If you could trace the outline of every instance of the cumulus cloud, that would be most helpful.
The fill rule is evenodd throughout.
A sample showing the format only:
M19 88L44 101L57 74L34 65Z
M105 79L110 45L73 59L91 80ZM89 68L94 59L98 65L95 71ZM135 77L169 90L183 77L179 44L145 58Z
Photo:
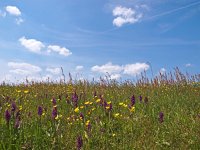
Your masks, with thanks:
M61 47L57 45L49 45L48 48L47 52L49 53L54 52L55 52L61 55L68 56L72 54L72 52L68 49L64 47Z
M42 42L35 39L26 39L25 37L21 37L19 40L19 41L21 44L23 46L28 50L35 53L41 53L41 49L45 47L45 46Z
M11 62L8 62L8 67L12 68L11 69L9 72L21 75L30 75L41 72L42 70L40 67L27 63Z
M21 16L21 11L19 10L20 9L15 6L6 6L6 8L5 8L7 12L11 15L16 16Z
M82 66L76 66L75 70L78 71L82 70L84 67Z
M148 64L144 63L136 63L134 64L128 64L124 66L124 70L123 73L128 75L135 76L139 74L144 71L148 70L150 66Z
M110 74L110 79L113 80L117 80L122 76L119 74L112 74L111 76Z
M46 71L52 73L52 74L56 74L57 75L61 73L61 68L46 68Z
M131 8L121 7L123 6L118 6L114 8L113 11L113 16L117 17L113 20L113 25L118 26L116 27L121 27L123 25L127 23L131 23L132 24L137 22L140 21L141 16L142 18L142 13L140 13L135 10Z
M108 74L119 72L122 70L122 67L118 65L114 65L110 62L104 65L100 66L97 65L92 67L91 69L93 72L106 73L110 73Z

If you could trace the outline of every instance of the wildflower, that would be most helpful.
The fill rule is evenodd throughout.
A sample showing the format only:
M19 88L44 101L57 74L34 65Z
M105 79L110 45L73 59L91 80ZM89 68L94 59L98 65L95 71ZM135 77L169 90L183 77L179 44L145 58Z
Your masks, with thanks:
M118 113L117 113L113 115L115 116L113 117L117 118L121 115Z
M53 108L52 113L52 118L55 119L57 117L58 113L57 112L57 108Z
M79 112L79 108L77 108L79 107L75 108L74 112L78 113Z
M78 136L77 141L77 149L80 150L81 150L81 148L83 145L83 141L81 136Z
M76 91L72 96L72 101L75 107L79 106L78 105L78 94L77 96Z
M88 101L83 104L87 105L91 102Z
M101 101L101 99L97 99L96 102L97 103Z
M80 119L83 120L84 118L84 117L83 113L80 113Z
M135 107L133 106L129 109L130 111L131 112L135 112Z
M131 98L131 106L134 106L135 104L135 98L134 94Z
M127 104L123 104L123 107L127 108L129 106Z
M87 120L85 124L87 127L89 125L90 121L91 120Z
M142 101L142 96L140 94L139 99L141 103Z
M107 103L107 104L111 104L111 101L110 101L108 102Z
M43 110L41 106L39 106L38 109L38 114L40 117L43 113Z
M159 114L159 121L161 124L164 120L164 114L165 113L161 112Z
M7 124L8 124L11 118L11 115L9 111L8 112L8 108L5 112L5 117Z
M17 93L21 93L21 90L17 90Z
M119 105L120 106L124 105L124 103L122 102L120 102Z
M24 93L27 94L29 93L29 90L24 90Z
M80 109L83 109L84 107L85 106L80 106Z
M55 118L55 120L58 120L59 116L57 115Z
M112 136L115 137L116 135L117 134L113 133Z
M56 99L54 97L52 100L53 105L56 106Z
M20 112L21 111L23 107L22 106L21 104L19 107Z
M17 107L15 102L12 102L11 107L11 111L14 112L15 112L15 111Z

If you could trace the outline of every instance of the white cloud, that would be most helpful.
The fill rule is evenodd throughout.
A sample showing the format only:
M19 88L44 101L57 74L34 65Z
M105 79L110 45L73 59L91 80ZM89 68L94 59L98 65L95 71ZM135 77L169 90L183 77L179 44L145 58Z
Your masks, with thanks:
M122 76L119 74L114 74L110 75L110 77L111 80L116 80L120 78Z
M17 24L18 25L19 25L25 21L21 18L16 18L15 20Z
M114 8L113 11L113 16L117 17L113 20L113 25L118 26L116 27L121 27L123 25L127 23L132 23L132 24L137 22L140 21L141 17L142 17L142 13L135 12L137 11L131 8L128 8L120 6L118 6Z
M27 63L9 62L8 63L8 67L12 68L11 69L9 72L21 75L29 75L41 72L42 70L40 67Z
M184 66L188 67L192 67L192 64L189 63Z
M52 74L56 74L57 75L61 73L61 68L46 68L46 71L52 73Z
M137 63L133 64L128 64L124 66L124 72L122 73L129 75L134 76L139 74L144 71L149 69L149 65L145 63Z
M82 70L84 67L82 66L76 66L75 70L78 71Z
M30 51L36 53L41 53L41 49L45 47L45 46L42 42L35 39L26 39L25 37L21 37L19 40L19 41L21 44L23 46Z
M6 6L6 8L5 8L7 12L11 15L17 16L21 16L21 11L19 10L20 9L15 6Z
M118 72L122 71L122 67L118 65L114 65L110 62L104 65L100 66L97 65L92 67L91 70L94 72L105 73L109 73L109 74Z
M49 53L54 52L56 52L60 54L61 55L68 56L72 54L72 52L68 49L64 48L66 47L61 47L57 45L49 45L48 48L47 52Z

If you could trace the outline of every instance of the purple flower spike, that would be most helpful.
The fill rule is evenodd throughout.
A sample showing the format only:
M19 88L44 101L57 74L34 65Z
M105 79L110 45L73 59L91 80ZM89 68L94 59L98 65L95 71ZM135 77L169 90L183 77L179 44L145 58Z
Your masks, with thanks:
M76 91L72 96L72 101L75 107L79 106L78 105L78 94L77 96Z
M83 145L83 141L81 136L78 136L77 141L77 149L80 150L81 150L81 148Z
M161 112L159 114L159 121L161 124L164 120L164 114L165 113Z
M17 108L16 103L14 102L12 102L11 107L11 111L14 112L15 112L15 111Z
M52 100L53 105L55 106L56 104L56 99L54 97Z
M134 94L131 98L131 106L134 106L135 104L135 98Z
M52 113L52 117L54 120L57 116L57 109L58 108L54 107Z
M40 105L38 108L38 115L41 116L43 112L43 109Z
M11 115L9 111L7 109L5 112L5 118L7 123L9 123L10 119L11 119Z
M83 113L80 113L80 117L83 121L84 117Z
M139 99L141 103L142 101L142 96L140 94Z

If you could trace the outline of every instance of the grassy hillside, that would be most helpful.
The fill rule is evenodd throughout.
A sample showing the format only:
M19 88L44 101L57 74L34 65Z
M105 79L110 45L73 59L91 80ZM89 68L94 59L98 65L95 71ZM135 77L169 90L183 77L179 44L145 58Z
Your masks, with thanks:
M26 83L19 85L11 85L1 84L0 89L0 149L36 149L89 149L93 150L112 149L126 150L135 149L200 149L200 91L199 76L186 76L177 71L174 75L161 75L153 80L149 80L144 77L136 83L129 82L117 83L116 81L104 80L100 82L92 83L85 81L80 81L65 83Z

